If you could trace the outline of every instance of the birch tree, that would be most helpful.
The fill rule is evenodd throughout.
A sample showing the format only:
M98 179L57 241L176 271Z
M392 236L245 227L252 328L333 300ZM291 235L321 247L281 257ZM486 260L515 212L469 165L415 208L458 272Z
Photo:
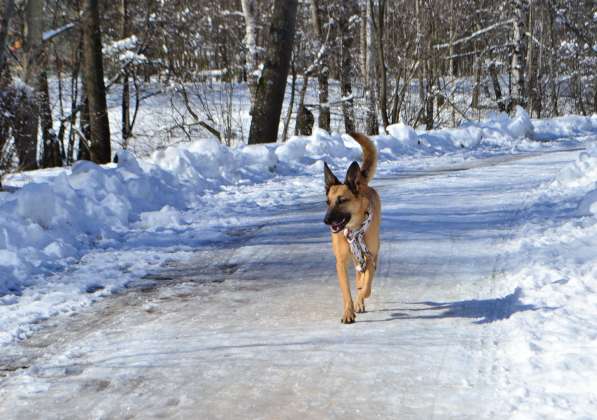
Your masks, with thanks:
M256 40L257 34L256 0L241 0L242 10L245 22L245 34L244 41L246 52L245 57L246 63L245 68L247 83L250 93L252 104L255 98L259 76L259 57Z
M320 13L321 15L319 0L310 0L311 20L313 29L315 36L315 50L317 51L318 73L319 101L319 109L318 124L320 128L330 131L330 118L329 95L329 81L328 51L328 46L324 37Z
M377 60L376 44L374 36L373 5L371 1L367 1L366 6L364 25L365 27L365 43L366 47L365 52L365 72L364 76L366 104L366 132L370 135L378 134L378 127L376 99L376 58Z
M357 0L346 0L340 5L336 5L334 9L338 22L338 27L340 34L340 50L340 74L341 102L345 132L350 133L356 131L354 112L354 101L352 87L352 78L354 71L354 63L352 49L356 32L358 34L359 10Z
M529 7L528 0L511 0L511 5L513 16L513 37L512 41L513 45L512 60L512 100L510 106L510 110L514 109L517 104L525 108L528 103L527 88L525 79L527 42L526 31L526 27L528 19Z

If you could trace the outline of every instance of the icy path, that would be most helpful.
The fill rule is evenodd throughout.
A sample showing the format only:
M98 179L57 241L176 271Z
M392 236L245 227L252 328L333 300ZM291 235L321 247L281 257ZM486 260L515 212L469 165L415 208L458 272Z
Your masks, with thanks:
M84 418L294 419L353 418L509 418L505 381L513 379L496 355L508 340L510 317L518 317L538 308L521 304L518 289L501 295L494 287L511 259L499 246L515 233L530 191L555 173L579 152L563 152L524 158L495 158L469 170L425 172L374 180L383 200L382 247L381 259L367 313L358 315L356 325L340 325L341 302L328 235L322 223L323 196L304 196L300 203L251 219L251 225L228 233L231 241L199 251L190 262L170 263L152 277L164 285L156 288L139 288L101 302L75 317L60 319L20 345L23 355L0 382L0 418L45 419Z

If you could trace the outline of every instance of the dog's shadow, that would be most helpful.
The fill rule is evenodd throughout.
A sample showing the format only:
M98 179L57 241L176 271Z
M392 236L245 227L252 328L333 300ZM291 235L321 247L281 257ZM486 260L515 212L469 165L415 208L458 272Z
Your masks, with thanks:
M479 300L475 299L462 301L448 302L436 302L430 301L416 302L412 302L413 305L425 305L421 307L407 309L401 308L400 311L409 311L407 312L392 312L389 318L380 321L419 319L469 318L474 319L473 323L478 324L484 324L506 319L510 318L514 313L526 311L547 310L552 310L557 309L552 307L540 307L530 304L525 304L520 301L522 294L522 288L516 288L513 293L501 298ZM441 311L443 312L418 315L415 313L423 311ZM381 310L377 312L394 311L399 309L391 309L389 310ZM377 322L372 320L368 322Z

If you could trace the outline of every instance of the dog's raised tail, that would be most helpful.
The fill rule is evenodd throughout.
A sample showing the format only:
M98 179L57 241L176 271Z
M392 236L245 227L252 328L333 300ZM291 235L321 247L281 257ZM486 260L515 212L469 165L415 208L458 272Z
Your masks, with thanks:
M352 137L359 143L362 149L363 155L363 162L361 166L361 173L368 183L369 183L375 174L377 163L377 153L376 148L373 142L366 135L359 133L354 132L349 134Z

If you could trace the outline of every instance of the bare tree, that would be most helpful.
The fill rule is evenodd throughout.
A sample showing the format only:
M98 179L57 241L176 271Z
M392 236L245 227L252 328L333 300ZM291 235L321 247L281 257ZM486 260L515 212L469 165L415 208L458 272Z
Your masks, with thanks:
M270 41L265 54L265 61L263 71L258 83L255 100L252 111L252 117L249 136L249 144L276 142L282 106L288 74L294 36L297 7L297 0L274 0L273 13L270 28Z
M374 39L373 6L371 1L367 1L364 24L365 26L365 43L366 47L365 52L365 71L364 75L366 104L367 108L366 127L367 134L378 134L378 126L376 100L376 60L377 56L376 49L376 43Z
M83 0L82 20L83 32L83 68L85 88L89 109L89 127L90 131L89 144L90 159L97 163L110 163L111 153L109 123L108 119L102 57L102 47L99 17L98 0Z
M37 144L40 110L40 106L43 100L43 95L47 92L42 92L41 86L45 64L45 54L42 37L43 27L43 0L29 0L26 5L25 14L25 51L22 69L22 79L26 85L20 96L20 100L16 103L15 122L15 146L19 159L19 167L24 170L36 169L38 165L37 160Z
M4 8L0 22L0 163L4 162L4 157L2 153L10 131L13 125L13 122L9 111L12 107L13 100L12 95L8 91L7 86L9 82L8 72L6 66L6 57L8 28L14 12L14 0L7 0L4 4ZM4 171L4 167L0 167L0 171Z
M342 107L345 131L349 133L356 131L354 112L354 101L352 87L353 61L351 49L353 45L359 14L358 4L356 0L346 0L335 10L339 9L337 18L338 22L338 28L340 32L340 80Z
M327 62L328 50L328 46L324 37L320 14L320 6L318 0L310 0L311 16L312 25L315 36L315 50L317 51L318 73L319 99L319 112L318 123L319 127L328 131L330 130L330 121L329 90L329 67Z
M7 40L8 30L9 24L14 12L15 4L14 0L6 0L4 3L4 8L0 22L0 80L4 72L6 60L6 54Z
M121 121L122 144L123 149L127 149L129 140L132 134L131 131L130 106L129 66L125 65L122 69L122 87L121 110L121 115L122 123ZM119 7L120 5L121 24L120 33L122 38L124 39L130 36L130 21L128 0L120 0Z
M372 22L375 35L375 39L377 56L377 78L379 97L379 103L384 129L390 124L387 106L387 73L384 49L384 28L385 22L386 0L378 0L377 5L377 22L374 15L372 18ZM371 10L374 10L373 0L369 0Z
M249 88L252 104L255 98L259 76L259 58L256 40L257 35L256 0L241 0L242 9L245 22L245 36L244 41L246 49L246 63L245 70L247 77L247 83Z
M513 80L512 93L512 102L509 109L513 109L517 104L526 109L528 101L526 85L525 79L526 63L527 37L525 36L529 10L528 0L511 0L511 4L513 16L513 31L512 76Z

